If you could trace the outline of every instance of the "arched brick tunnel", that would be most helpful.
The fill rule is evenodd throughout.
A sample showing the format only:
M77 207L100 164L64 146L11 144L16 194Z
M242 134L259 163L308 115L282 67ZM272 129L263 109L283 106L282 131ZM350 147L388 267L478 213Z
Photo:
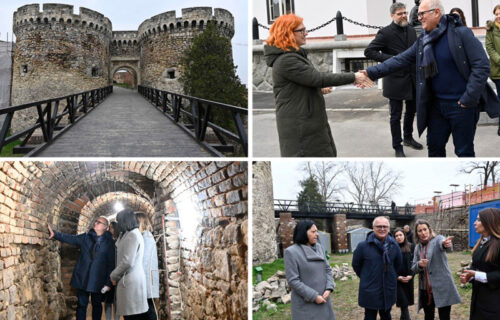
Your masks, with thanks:
M150 218L157 238L160 274L160 298L159 309L160 319L181 319L247 319L247 179L247 162L26 162L0 162L0 319L72 319L76 305L76 293L68 284L79 253L74 248L49 239L45 224L49 223L58 230L72 235L88 231L93 220L100 215L111 216L115 214L114 204L118 202L135 211L145 212ZM169 292L167 296L167 273ZM163 236L167 245L164 249Z

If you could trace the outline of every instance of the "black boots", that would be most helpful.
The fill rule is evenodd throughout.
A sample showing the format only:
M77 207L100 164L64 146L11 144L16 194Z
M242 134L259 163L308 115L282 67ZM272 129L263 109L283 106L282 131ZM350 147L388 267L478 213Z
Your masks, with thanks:
M409 137L411 138L405 138L403 141L403 145L406 146L410 147L416 150L422 150L423 148L422 144L419 143L412 138L414 137ZM499 133L500 135L500 130Z

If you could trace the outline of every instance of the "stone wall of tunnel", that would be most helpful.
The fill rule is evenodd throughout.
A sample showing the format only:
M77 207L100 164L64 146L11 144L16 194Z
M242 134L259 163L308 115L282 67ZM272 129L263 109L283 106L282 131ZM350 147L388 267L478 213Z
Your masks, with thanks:
M150 216L158 243L161 274L159 310L160 319L167 319L169 304L171 319L247 319L247 162L27 162L0 162L0 319L61 319L74 314L75 298L69 286L69 280L78 254L78 250L48 239L46 226L48 222L60 231L75 234L88 230L98 215L108 215L117 200L136 211L142 211ZM167 278L169 287L167 300ZM162 242L165 234L165 248Z

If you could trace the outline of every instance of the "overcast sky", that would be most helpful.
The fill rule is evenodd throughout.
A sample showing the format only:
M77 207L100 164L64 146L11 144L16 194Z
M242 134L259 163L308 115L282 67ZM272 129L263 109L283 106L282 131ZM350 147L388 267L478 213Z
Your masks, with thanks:
M434 195L434 191L440 191L444 194L450 193L454 189L449 184L460 184L456 191L464 191L464 185L472 184L477 186L480 182L479 173L467 174L459 173L460 169L469 161L461 161L454 159L422 159L416 160L406 159L405 161L391 160L383 160L389 167L402 173L402 178L401 183L403 186L398 194L393 198L397 205L408 202L414 205L415 201L422 202L425 200L430 200ZM296 199L301 188L298 182L306 176L300 169L302 163L297 161L289 161L285 160L273 160L272 165L273 187L275 199ZM339 195L338 198L344 201L352 201Z
M248 2L243 0L139 0L62 0L41 2L26 0L0 0L0 40L6 40L6 35L8 32L10 41L12 34L12 27L13 13L21 6L34 3L61 3L75 5L74 13L78 14L80 5L99 12L111 20L113 27L113 31L128 30L137 30L140 24L145 20L153 16L167 11L176 10L178 18L181 16L181 9L184 8L200 6L209 6L215 8L223 8L228 10L233 14L235 21L235 34L232 40L234 61L237 68L237 72L242 82L248 84Z

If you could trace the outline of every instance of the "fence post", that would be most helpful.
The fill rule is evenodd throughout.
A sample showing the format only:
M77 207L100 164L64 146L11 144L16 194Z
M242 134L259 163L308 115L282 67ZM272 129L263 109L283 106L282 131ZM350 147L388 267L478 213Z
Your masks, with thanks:
M345 34L344 35L343 24L343 19L342 15L340 11L337 11L336 18L335 22L336 20L337 33L335 37L335 41L342 41L347 40L347 38Z
M254 17L252 21L252 28L253 40L259 40L259 29L258 22L257 18Z

